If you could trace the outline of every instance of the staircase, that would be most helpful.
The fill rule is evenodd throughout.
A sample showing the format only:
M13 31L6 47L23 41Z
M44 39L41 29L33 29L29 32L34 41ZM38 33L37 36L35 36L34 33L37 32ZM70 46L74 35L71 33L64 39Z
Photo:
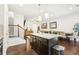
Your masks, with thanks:
M9 25L9 38L7 42L7 45L8 47L21 44L25 44L26 42L25 38L24 40L24 35L20 33L24 33L25 29L22 27L18 25ZM12 31L12 30L15 32L14 34ZM13 27L14 29L15 30L12 29Z

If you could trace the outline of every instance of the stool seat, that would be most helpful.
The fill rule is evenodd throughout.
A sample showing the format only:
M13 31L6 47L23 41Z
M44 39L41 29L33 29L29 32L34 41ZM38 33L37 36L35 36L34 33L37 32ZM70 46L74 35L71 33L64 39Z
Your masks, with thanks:
M53 46L54 49L59 50L64 50L65 48L63 46L57 45L54 47Z
M59 45L55 45L57 46L52 47L51 54L56 55L64 55L64 53L65 47Z

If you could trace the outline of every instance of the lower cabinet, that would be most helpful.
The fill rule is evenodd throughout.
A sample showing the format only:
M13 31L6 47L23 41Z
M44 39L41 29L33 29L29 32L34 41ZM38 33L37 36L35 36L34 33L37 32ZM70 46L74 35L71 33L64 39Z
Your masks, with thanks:
M31 36L31 42L30 42L32 49L38 53L40 55L48 55L48 43L46 39L39 37L35 36ZM45 40L46 42L47 43L44 42Z
M50 55L52 51L51 52L51 47L57 45L58 43L57 39L55 38L48 39L41 37L33 35L31 35L30 43L33 50L37 52L39 55Z

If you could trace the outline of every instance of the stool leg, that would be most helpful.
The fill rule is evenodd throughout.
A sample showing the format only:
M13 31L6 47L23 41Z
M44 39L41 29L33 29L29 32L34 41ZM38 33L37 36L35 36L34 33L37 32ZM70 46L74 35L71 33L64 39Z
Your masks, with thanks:
M76 38L74 38L74 45L76 45Z

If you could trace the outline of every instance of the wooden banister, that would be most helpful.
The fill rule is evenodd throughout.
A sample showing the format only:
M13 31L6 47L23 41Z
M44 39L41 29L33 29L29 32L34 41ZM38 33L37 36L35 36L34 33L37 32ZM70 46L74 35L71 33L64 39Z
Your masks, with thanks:
M26 30L24 28L19 25L17 26L19 27L24 30Z
M24 30L24 36L27 37L25 36L30 36L30 33L34 32L31 30L28 31L22 27L18 24L19 25L8 25L11 26L16 26L18 30L18 38L20 35L19 36L20 28L23 30Z
M11 26L17 26L18 28L18 38L19 36L19 31L20 29L19 28L23 29L25 32L25 29L18 24L19 25L8 25Z
M24 30L26 30L24 28L19 25L8 25L11 26L17 26Z
M19 26L17 25L8 25L11 26Z

